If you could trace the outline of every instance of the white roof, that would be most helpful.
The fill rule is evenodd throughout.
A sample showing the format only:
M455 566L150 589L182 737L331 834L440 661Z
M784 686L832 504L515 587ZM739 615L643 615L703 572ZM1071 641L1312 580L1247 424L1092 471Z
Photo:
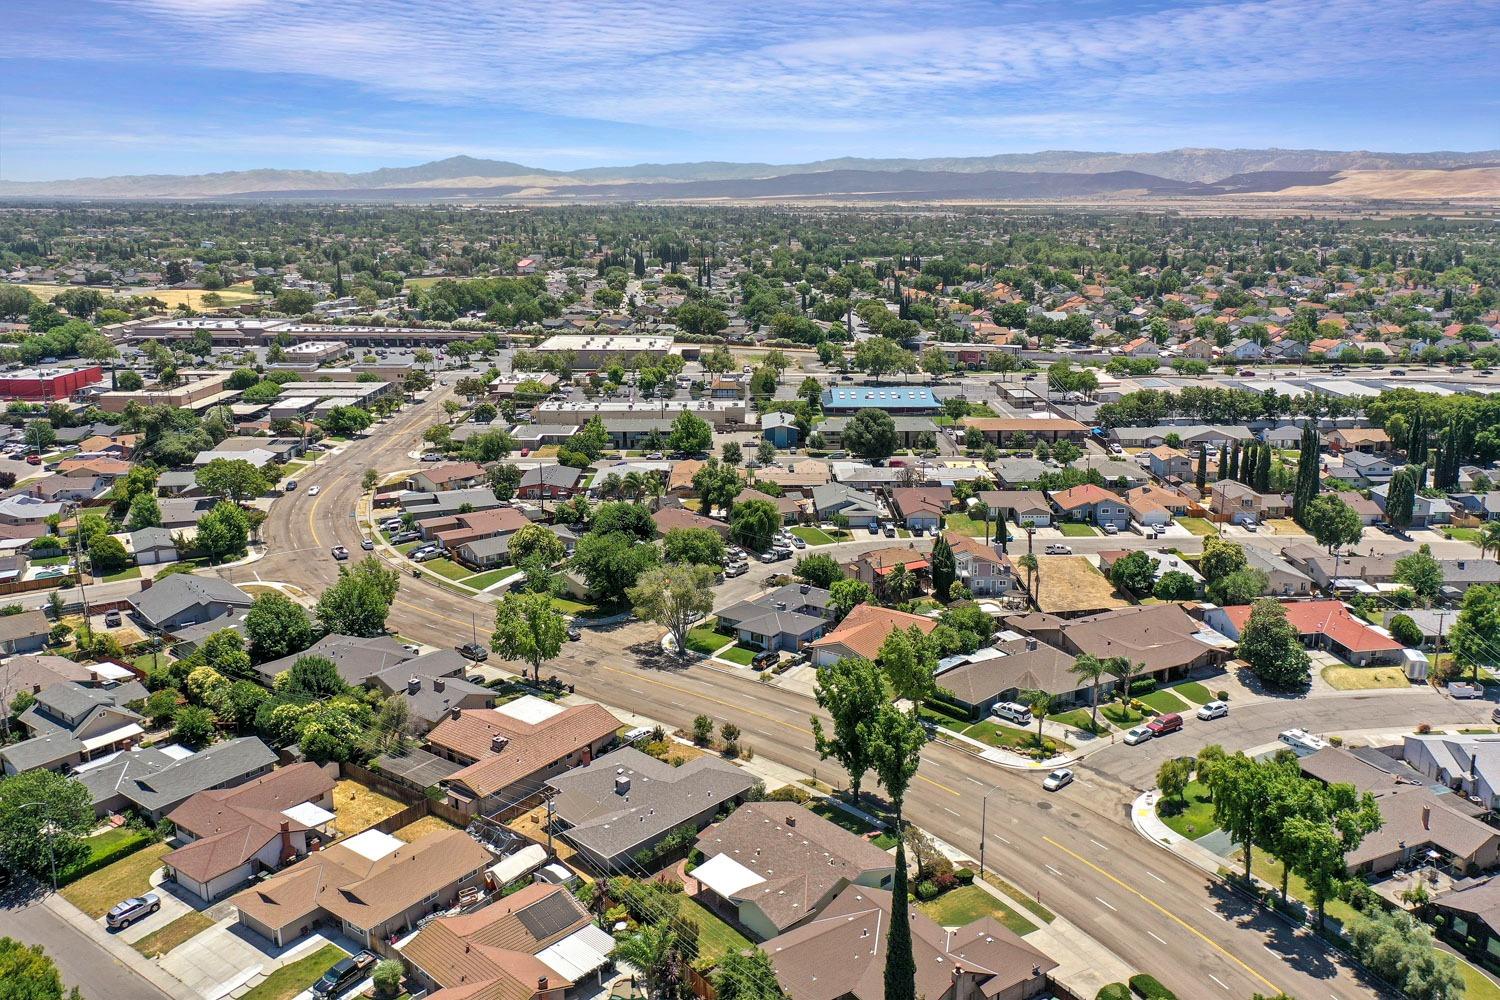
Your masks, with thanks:
M175 760L180 761L193 755L194 751L177 744L166 745L153 748Z
M102 680L111 682L128 680L135 676L130 670L110 662L102 662L89 665L91 671Z
M377 861L404 846L405 842L394 836L371 829L363 832L340 842L342 846L372 861Z
M531 695L526 695L520 698L496 707L494 711L520 722L530 725L537 725L562 712L564 707Z
M335 818L335 814L311 802L306 802L299 805L283 810L281 814L308 827L313 828L321 827Z
M536 958L566 980L576 983L605 964L615 945L614 937L596 925L589 924L538 953Z
M547 854L545 848L538 844L533 844L507 856L488 870L494 875L496 884L502 886L513 882L539 867L547 860Z
M86 738L81 741L84 748L90 751L144 733L144 729L139 724L131 723L97 736Z
M745 889L765 881L761 876L741 864L728 855L720 853L693 870L693 878L702 884L707 886L724 899L731 899Z

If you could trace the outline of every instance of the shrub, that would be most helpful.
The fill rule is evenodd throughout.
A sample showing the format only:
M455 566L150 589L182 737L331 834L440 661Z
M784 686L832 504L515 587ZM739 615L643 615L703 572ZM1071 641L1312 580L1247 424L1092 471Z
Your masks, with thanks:
M384 997L394 997L399 994L402 979L404 975L404 967L400 961L386 959L378 962L373 973L373 981L377 996Z
M1130 1000L1130 990L1124 983L1110 983L1101 988L1096 995L1095 1000Z
M1163 986L1152 976L1148 974L1138 974L1130 978L1129 985L1133 992L1146 1000L1176 1000L1175 994Z
M1416 731L1418 734L1425 735L1431 733L1432 727L1430 723L1423 722L1416 727Z
M975 878L975 873L967 867L963 867L956 870L953 875L959 885L968 885L972 884Z
M1153 693L1157 687L1157 681L1153 678L1142 678L1132 682L1130 686L1130 692L1133 697Z
M67 885L103 868L148 846L158 840L153 832L137 831L137 835L114 843L105 851L91 854L89 858L68 870L58 872L58 885Z
M805 790L793 785L787 785L767 793L765 797L765 801L783 801L804 804L811 800L812 796Z
M933 880L925 880L917 883L915 890L915 894L918 899L922 901L929 901L937 898L942 892Z
M1230 696L1228 690L1220 690L1216 692L1216 699L1222 701L1227 701Z

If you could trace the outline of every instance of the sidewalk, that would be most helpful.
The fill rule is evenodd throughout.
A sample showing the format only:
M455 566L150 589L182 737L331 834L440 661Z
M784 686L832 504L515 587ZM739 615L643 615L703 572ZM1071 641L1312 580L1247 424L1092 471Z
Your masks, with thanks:
M42 901L43 906L92 941L120 964L129 968L164 993L176 1000L202 1000L199 994L143 956L121 938L111 934L99 923L55 893L46 896Z
M1215 874L1221 869L1229 866L1229 861L1196 843L1174 832L1157 816L1156 805L1160 798L1160 790L1152 789L1139 796L1131 805L1131 823L1141 836L1174 853L1210 874Z

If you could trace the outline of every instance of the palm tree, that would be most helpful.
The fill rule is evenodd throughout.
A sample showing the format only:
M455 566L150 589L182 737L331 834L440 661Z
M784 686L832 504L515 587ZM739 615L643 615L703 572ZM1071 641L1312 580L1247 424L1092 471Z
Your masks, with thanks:
M643 972L648 996L656 996L661 993L672 964L672 956L676 943L676 933L664 922L656 924L643 924L636 933L617 944L614 953L615 960L623 960Z
M1098 694L1102 679L1108 673L1107 664L1090 654L1084 653L1077 657L1068 671L1091 686L1091 728L1097 730Z
M651 497L653 511L659 508L660 498L664 495L666 484L663 476L653 472L644 474L643 495Z
M1051 693L1038 689L1022 692L1022 699L1029 707L1037 723L1037 747L1044 750L1046 745L1042 733L1042 728L1046 717L1052 712L1056 699Z
M623 489L623 482L620 476L616 473L610 473L601 485L600 490L601 495L610 498L617 499L622 495Z
M885 584L888 595L898 603L907 600L916 584L915 577L909 572L904 564L897 564L885 578Z
M1017 564L1027 571L1027 590L1029 598L1035 603L1036 597L1033 587L1033 579L1039 568L1038 560L1033 554L1027 553L1017 559Z
M1112 657L1104 663L1105 671L1116 678L1116 692L1123 692L1123 700L1128 703L1130 699L1131 688L1133 680L1144 669L1144 664L1134 664L1126 657Z
M637 500L644 494L646 475L639 471L630 471L624 478L621 489L623 495L632 500Z
M1488 521L1480 528L1478 538L1480 545L1482 558L1489 550L1493 550L1500 556L1500 521Z

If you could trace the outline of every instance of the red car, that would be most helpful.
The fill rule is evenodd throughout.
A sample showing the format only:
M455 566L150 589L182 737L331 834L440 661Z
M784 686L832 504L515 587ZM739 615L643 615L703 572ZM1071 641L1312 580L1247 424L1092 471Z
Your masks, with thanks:
M1183 725L1182 717L1176 713L1165 713L1147 723L1147 728L1151 730L1154 737L1159 737L1181 729Z
M36 454L31 454L26 457L27 464L34 465L42 465L42 459L40 455Z

